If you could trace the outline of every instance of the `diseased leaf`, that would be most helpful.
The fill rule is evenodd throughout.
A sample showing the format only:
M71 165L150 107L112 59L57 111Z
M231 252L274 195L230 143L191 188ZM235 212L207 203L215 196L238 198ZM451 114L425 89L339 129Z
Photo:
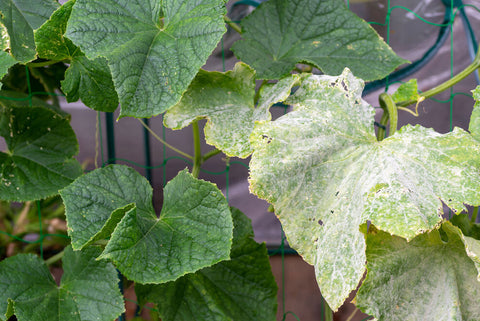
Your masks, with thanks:
M0 199L12 201L25 201L41 199L57 194L59 190L69 184L82 173L81 165L72 157L78 153L78 145L75 134L67 120L53 111L40 107L14 107L0 106L0 136L4 137L8 150L0 153Z
M59 6L58 2L54 0L2 0L0 3L0 22L7 30L9 38L9 45L12 55L17 62L25 63L35 59L36 53L36 49L34 39L34 30L41 26Z
M178 102L199 69L204 64L225 31L223 17L225 13L224 0L188 1L164 0L166 1L148 0L133 1L127 0L77 0L68 23L66 36L79 46L89 58L107 57L121 105L121 117L127 116L140 117L149 117L160 114Z
M4 51L0 51L0 80L8 73L8 69L16 63L16 61L11 55ZM0 89L1 87L1 82L0 84Z
M367 234L365 225L363 229L366 234L368 271L367 276L359 290L356 299L356 305L365 312L385 321L416 320L480 320L480 307L477 303L477 299L480 294L480 282L475 279L478 272L466 247L467 241L475 244L473 251L477 258L480 253L480 241L462 235L461 231L446 221L440 228L418 236L409 242L402 238L377 230L372 226Z
M112 77L105 58L97 58L93 60L88 59L80 49L64 36L67 26L67 22L70 17L75 0L70 0L53 13L52 17L35 32L35 40L39 57L52 60L59 60L70 59L70 66L65 73L65 80L62 81L62 89L65 93L68 102L73 102L81 99L84 104L95 110L107 112L112 112L118 107L118 98L114 86Z
M147 302L155 303L160 312L161 319L166 321L215 320L275 320L277 304L276 299L277 286L273 277L266 249L264 244L257 244L253 239L253 233L250 220L237 209L232 209L232 213L235 227L231 256L231 260L219 262L215 265L184 276L174 281L159 285L146 285L136 284L135 289L142 306Z
M459 228L465 236L467 236L480 240L480 224L471 222L470 219L466 213L461 213L463 214L454 215L450 220L451 223Z
M89 173L79 178L60 193L65 204L69 235L75 248L81 248L93 241L111 234L111 238L100 258L112 260L121 272L131 280L142 283L160 283L174 280L181 276L229 258L233 225L227 202L220 191L214 184L193 178L186 170L181 172L164 188L164 202L160 218L157 217L152 206L152 190L146 179L132 169L122 165L112 165Z
M208 119L205 129L205 137L207 143L214 146L223 151L226 155L244 158L250 155L252 151L249 140L255 121L270 120L271 116L268 110L274 103L285 100L290 94L290 90L300 79L300 75L295 75L282 79L278 83L267 85L256 107L254 106L255 86L255 71L243 63L236 63L234 70L223 73L200 70L179 103L167 111L164 118L164 125L173 129L180 129L187 126L196 119L204 118Z
M380 142L376 142L373 124L374 109L361 99L363 83L347 70L339 77L311 75L286 102L294 105L294 111L272 122L258 122L250 139L254 149L250 167L250 190L258 196L272 203L283 226L289 242L307 261L315 266L316 276L323 294L332 308L337 309L362 278L365 267L365 244L358 227L368 220L383 230L410 239L421 233L432 229L441 222L442 201L455 211L463 210L465 204L476 205L480 203L480 191L478 187L480 159L480 144L468 133L458 128L452 132L443 135L419 126L406 126L392 136Z
M31 254L20 254L6 259L0 262L0 320L4 320L3 315L9 316L14 313L19 321L60 321L69 320L76 321L99 320L112 321L124 311L124 305L122 296L118 287L118 274L114 267L108 262L96 261L95 257L100 253L100 249L91 247L82 251L73 252L71 248L67 246L63 260L63 274L60 286L56 284L43 260Z
M478 86L472 91L473 95L474 100L475 98L475 102L474 106L470 120L469 126L469 130L474 137L479 141L480 141L480 86Z
M398 66L406 61L398 57L367 23L348 10L343 1L333 0L271 0L263 3L253 12L242 21L242 34L243 40L237 41L232 48L234 52L240 59L254 68L261 79L277 79L286 75L294 68L296 63L307 63L317 67L327 74L339 74L346 67L350 68L357 76L367 81L384 78Z

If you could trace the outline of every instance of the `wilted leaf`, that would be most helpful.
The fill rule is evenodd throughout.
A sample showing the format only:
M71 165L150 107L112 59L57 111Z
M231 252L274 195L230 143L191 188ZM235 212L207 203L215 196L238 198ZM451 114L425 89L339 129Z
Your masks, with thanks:
M254 107L255 85L255 71L243 63L238 63L233 70L225 73L200 70L179 103L169 109L165 115L164 122L167 127L175 129L180 129L187 126L196 119L204 118L208 119L205 129L206 142L223 151L226 155L244 158L250 155L252 151L249 140L255 121L270 120L271 116L268 110L275 103L287 99L291 89L300 79L300 75L295 75L282 79L278 83L265 85L258 106Z
M312 76L304 81L297 92L286 102L294 105L294 111L272 122L258 123L251 137L254 151L250 165L250 187L252 192L272 203L285 231L291 246L313 265L323 294L333 309L338 308L351 291L355 289L365 270L365 244L358 227L369 220L381 229L408 239L433 228L441 221L442 201L455 211L463 210L465 203L475 205L480 204L480 189L477 182L480 178L480 145L469 133L457 128L453 132L443 135L426 128L406 126L392 136L380 142L376 142L373 124L374 109L360 98L364 83L346 70L340 77Z
M480 307L477 303L477 299L480 294L480 283L476 277L478 272L472 260L480 255L480 241L462 235L461 231L446 221L440 228L418 236L409 242L402 238L377 230L372 226L367 234L365 226L367 249L367 262L368 274L357 294L356 301L357 306L365 312L385 321L424 320L439 321L476 320L480 319ZM471 250L465 250L469 243Z

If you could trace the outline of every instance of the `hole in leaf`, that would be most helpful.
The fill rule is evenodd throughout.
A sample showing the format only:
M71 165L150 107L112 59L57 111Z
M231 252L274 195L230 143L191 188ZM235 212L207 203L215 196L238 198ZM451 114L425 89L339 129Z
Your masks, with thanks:
M272 138L266 135L262 135L262 137L265 141L266 139L266 143L269 144L272 142Z
M324 224L322 220L318 220L318 224L321 226L323 226L323 224Z
M339 194L339 191L338 190L335 194L336 198Z
M330 210L331 214L334 214L334 210Z

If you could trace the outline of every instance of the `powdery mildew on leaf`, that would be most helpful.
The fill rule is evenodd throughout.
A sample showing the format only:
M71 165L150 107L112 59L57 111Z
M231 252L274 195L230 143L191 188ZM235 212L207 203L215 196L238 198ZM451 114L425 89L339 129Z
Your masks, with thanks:
M234 234L230 260L220 262L212 266L184 276L174 281L159 285L144 285L136 284L135 289L141 305L148 302L155 303L163 321L185 321L196 320L200 321L223 320L255 320L270 321L275 319L277 304L276 298L277 288L271 269L265 244L257 244L253 239L253 232L250 219L237 209L231 209L234 223Z
M0 199L12 201L24 201L42 199L57 194L59 190L66 186L82 173L81 165L73 158L78 152L78 143L74 132L70 125L68 120L55 112L41 107L12 107L0 106L0 136L4 137L8 150L0 153Z
M232 236L233 224L228 204L220 190L212 183L196 179L184 170L167 184L164 190L164 203L158 219L152 206L152 190L146 179L132 169L121 165L112 165L105 168L95 170L79 178L61 192L66 209L67 222L72 242L76 248L81 248L94 240L111 236L105 250L98 259L111 259L122 273L131 280L142 283L163 283L229 258Z
M355 289L365 270L365 244L359 226L369 220L382 230L410 239L424 231L434 228L441 220L442 201L456 211L463 209L465 203L475 205L480 203L480 191L478 187L480 156L480 144L468 133L458 128L444 136L426 128L408 126L381 142L376 142L373 124L374 109L360 98L364 83L346 70L338 77L313 75L304 81L297 92L286 102L294 105L294 111L272 122L258 123L251 137L254 151L250 165L250 187L252 192L273 204L291 245L310 263L314 265L319 285L330 306L336 310L351 291Z
M294 75L281 79L277 84L268 84L263 90L257 106L254 106L255 86L255 71L243 63L237 63L234 69L225 73L200 70L179 103L174 106L165 113L164 125L173 129L180 129L187 126L196 119L205 118L209 119L204 129L207 144L213 145L229 156L246 157L253 152L248 138L253 130L255 121L272 119L268 109L277 102L286 100L290 94L290 90L300 79L300 75Z
M118 274L113 265L107 262L100 262L94 259L102 251L98 248L91 247L82 251L74 251L67 246L63 260L63 267L64 273L58 287L43 260L31 254L20 254L6 259L0 262L0 320L6 320L14 313L19 321L56 321L73 320L78 321L97 320L114 321L124 310L123 298L118 287ZM7 319L2 318L6 315Z
M121 105L121 116L148 117L160 114L178 102L199 69L206 61L226 30L223 19L225 12L224 0L191 0L187 1L171 0L160 1L156 0L77 0L68 23L66 36L82 49L90 59L101 56L107 58Z
M242 21L242 40L235 43L232 49L240 59L255 68L260 79L277 79L287 74L294 68L295 64L303 62L316 66L327 74L337 74L342 72L343 68L348 67L358 76L366 80L373 80L385 77L398 66L406 61L398 57L367 23L358 17L348 9L343 1L331 0L272 0L263 3L253 12Z
M381 321L401 321L408 320L443 321L480 320L480 307L477 301L480 294L480 282L476 277L479 271L472 260L478 260L480 253L480 241L464 236L460 230L448 222L444 222L442 226L428 233L419 235L409 242L402 238L377 230L372 225L367 233L366 226L362 228L366 234L368 271L367 276L359 290L356 299L357 306L365 312L376 317Z

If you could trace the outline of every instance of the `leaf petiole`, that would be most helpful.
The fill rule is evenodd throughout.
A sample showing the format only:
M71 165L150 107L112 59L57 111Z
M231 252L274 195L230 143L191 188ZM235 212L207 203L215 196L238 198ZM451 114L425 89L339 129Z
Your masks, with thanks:
M137 120L152 134L152 136L164 145L174 151L187 158L191 160L193 160L193 157L190 155L180 150L169 144L161 138L148 126L140 119Z
M380 123L382 126L386 126L388 122L390 122L389 127L389 136L393 135L396 131L398 122L398 118L397 107L393 99L390 95L386 93L382 93L379 97L380 106L383 110L383 114ZM377 140L380 141L385 138L385 129L379 127L377 134Z
M237 33L242 34L242 29L239 24L236 23L232 21L229 17L225 16L224 15L224 20L231 28L237 32Z
M420 94L420 99L427 99L434 96L447 89L453 86L465 78L479 68L480 68L480 49L477 53L473 62L462 71L452 78L437 86L431 89ZM397 103L397 106L405 107L411 105L415 103L420 100L408 100Z

